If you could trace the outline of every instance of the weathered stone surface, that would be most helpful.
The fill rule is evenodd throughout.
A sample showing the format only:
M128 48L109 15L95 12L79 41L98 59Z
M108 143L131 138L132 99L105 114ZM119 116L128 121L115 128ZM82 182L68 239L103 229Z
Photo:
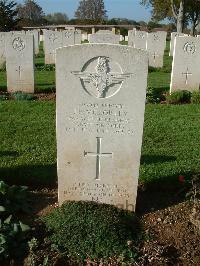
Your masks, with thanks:
M73 200L96 201L115 205L121 208L135 210L140 160L144 115L148 65L148 55L143 51L126 46L103 44L85 44L66 47L57 50L56 62L57 114L57 147L58 169L59 201L60 205L67 200Z
M200 70L199 66L200 58L200 43L197 37L190 37L186 36L188 37L176 37L175 42L174 55L172 67L171 81L170 90L171 92L179 90L187 90L189 91L198 90L200 85Z
M7 81L7 88L8 92L23 91L23 92L34 93L34 55L33 51L34 51L33 35L29 34L8 34L6 41L6 59Z
M5 45L6 33L4 32L0 32L0 69L3 67L6 61L5 50Z
M171 34L170 49L169 56L173 56L174 48L174 46L175 38L180 36L184 36L184 34L183 33L173 32Z
M144 31L135 31L133 46L133 47L138 49L147 50L147 41L148 33Z
M92 43L97 43L114 44L119 44L120 40L120 35L116 35L111 32L112 33L97 33L89 35L89 42Z
M134 30L129 30L128 33L128 45L134 47L134 42L136 29L132 29Z
M166 45L166 39L167 33L163 31L158 32L148 33L147 42L147 50L149 54L149 65L153 67L163 67L163 58Z
M45 43L45 64L55 64L55 57L56 49L65 46L77 44L81 44L81 31L79 30L66 30L61 32L57 31L44 31L44 33L45 39L44 37Z
M82 36L81 35L81 31L77 30L69 30L67 31L63 31L62 34L62 38L63 38L62 42L62 46L65 46L77 44L81 44L81 40Z
M55 64L55 53L56 49L62 47L63 40L62 33L62 32L46 30L44 32L44 42L45 60L45 64Z
M39 50L40 38L40 34L39 30L30 30L32 31L27 31L26 34L32 34L34 37L34 52L36 55L39 54Z

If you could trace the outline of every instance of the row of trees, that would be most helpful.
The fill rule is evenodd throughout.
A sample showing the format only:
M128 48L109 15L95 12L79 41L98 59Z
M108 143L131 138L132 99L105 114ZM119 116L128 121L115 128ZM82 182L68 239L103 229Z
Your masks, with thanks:
M166 1L160 0L141 0L141 4L148 7L151 6L152 8L152 19L155 21L160 21L166 18L176 23L177 31L178 32L183 32L184 28L189 24L191 24L192 25L191 30L191 34L195 35L195 30L200 20L200 0L164 0Z

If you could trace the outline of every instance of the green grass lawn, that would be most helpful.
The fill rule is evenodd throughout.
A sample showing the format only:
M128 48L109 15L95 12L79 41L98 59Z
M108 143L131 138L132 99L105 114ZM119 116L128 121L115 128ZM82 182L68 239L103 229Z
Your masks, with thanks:
M55 184L56 180L56 150L55 115L55 102L37 101L28 102L24 101L0 101L0 179L14 183L38 185L46 185ZM200 105L152 105L148 104L146 108L143 143L140 173L140 181L147 183L162 183L164 187L166 183L174 183L173 181L177 180L178 175L191 175L200 172L200 151L199 147L200 141ZM50 91L55 89L54 71L52 67L44 67L44 59L41 52L39 56L36 60L36 87L38 91ZM171 58L168 57L168 50L166 50L164 68L160 70L151 69L149 75L149 86L168 90L169 86L171 65ZM6 90L6 79L5 72L0 72L0 86L1 90Z

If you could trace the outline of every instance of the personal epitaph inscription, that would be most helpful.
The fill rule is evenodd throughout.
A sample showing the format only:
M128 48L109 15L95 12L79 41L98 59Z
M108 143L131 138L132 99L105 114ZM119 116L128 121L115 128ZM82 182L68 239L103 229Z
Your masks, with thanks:
M65 47L57 50L56 60L57 104L57 144L59 199L60 204L67 200L75 200L94 201L116 205L121 208L134 210L136 200L141 148L147 79L148 58L145 52L126 46L103 44L87 44Z
M174 54L172 66L171 80L170 89L171 92L179 90L186 90L190 91L199 90L200 84L200 70L199 66L200 58L200 44L198 38L194 37L185 36L177 36L175 40L174 49Z

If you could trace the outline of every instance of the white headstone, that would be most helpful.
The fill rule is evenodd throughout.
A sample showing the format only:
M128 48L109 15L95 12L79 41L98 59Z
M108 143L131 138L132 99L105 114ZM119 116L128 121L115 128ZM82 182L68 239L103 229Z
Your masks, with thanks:
M199 90L200 84L200 43L197 37L176 37L175 42L174 54L172 68L170 91L171 92L179 90L189 90L187 91Z
M39 54L39 48L40 38L40 34L38 30L30 30L32 31L28 31L27 34L33 34L34 38L34 50L36 55Z
M148 33L144 31L135 31L134 41L133 43L133 47L138 49L147 50L147 41Z
M89 37L89 42L92 43L97 43L114 44L119 44L120 40L120 35L116 35L111 32L112 33L99 33L91 34Z
M167 33L163 31L158 32L148 33L147 42L147 50L149 54L149 65L153 67L163 67L163 61L164 53L166 45L166 41Z
M134 41L136 29L132 29L134 30L129 30L128 33L128 45L134 47Z
M120 35L120 42L124 41L124 36L122 35Z
M82 36L82 41L88 41L88 34L87 33L83 33Z
M175 38L179 36L184 36L184 34L183 33L173 32L171 34L170 49L169 56L173 56L174 48L174 46Z
M23 92L34 93L34 50L33 35L29 34L8 34L6 41L6 60L7 82L7 88L8 92L22 91Z
M5 45L6 33L4 32L0 32L0 69L3 67L6 61L5 50Z
M66 200L87 201L94 201L116 205L121 208L135 210L140 160L144 115L148 65L148 56L144 51L121 45L97 44L85 44L66 47L57 50L56 61L57 115L57 145L59 200L60 205Z
M77 44L81 44L81 31L75 30L64 30L66 31L62 31L62 46L72 45Z
M55 64L55 50L58 48L62 47L63 39L62 32L47 30L45 30L44 33L44 42L45 60L45 64Z

